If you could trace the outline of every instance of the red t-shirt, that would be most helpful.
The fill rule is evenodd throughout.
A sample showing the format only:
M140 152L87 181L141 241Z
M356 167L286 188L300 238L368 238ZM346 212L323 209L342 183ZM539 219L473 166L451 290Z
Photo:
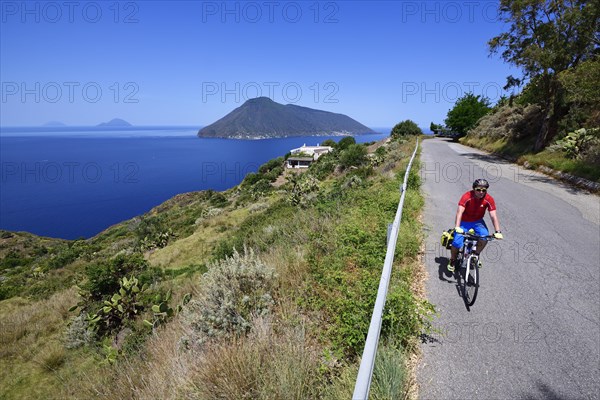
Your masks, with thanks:
M493 211L497 209L493 197L486 193L484 197L480 199L477 199L474 191L469 191L464 194L459 201L459 206L465 207L465 210L460 221L468 222L472 222L480 220L484 217L486 210Z

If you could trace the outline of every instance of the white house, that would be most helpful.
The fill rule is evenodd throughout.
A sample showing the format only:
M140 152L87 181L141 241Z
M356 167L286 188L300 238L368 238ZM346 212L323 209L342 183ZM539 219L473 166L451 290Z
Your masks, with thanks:
M291 155L286 161L286 168L308 168L312 162L316 161L320 156L329 152L333 150L333 148L329 146L308 146L307 147L305 143L302 147L290 150Z

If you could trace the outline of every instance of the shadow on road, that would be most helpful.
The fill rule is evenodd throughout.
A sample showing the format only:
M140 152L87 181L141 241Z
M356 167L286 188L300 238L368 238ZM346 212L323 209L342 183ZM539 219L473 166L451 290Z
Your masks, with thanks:
M537 381L536 384L537 393L528 393L518 397L525 400L536 400L540 399L549 400L573 400L580 397L572 397L570 396L566 397L562 394L560 394L550 386L544 383Z
M535 182L539 182L552 185L557 186L567 191L572 194L587 193L588 191L566 183L555 178L536 171L528 169L522 166L516 164L518 175L511 177L516 180L522 179L524 176L528 181ZM482 161L490 163L507 165L514 164L512 161L503 159L497 156L488 154L468 153L463 153L462 155L470 159Z
M463 153L462 155L468 158L495 164L512 164L512 162L498 157L493 155L486 154L472 153Z
M436 257L434 262L438 263L438 274L439 280L449 283L455 284L456 293L463 301L467 310L470 311L470 308L467 303L461 287L461 277L460 272L458 268L453 272L448 271L447 267L449 263L449 258L445 257Z
M449 263L449 258L445 257L436 257L434 262L438 263L438 274L439 280L450 283L457 283L456 277L455 273L448 271L447 267ZM454 278L454 280L450 280L450 278Z

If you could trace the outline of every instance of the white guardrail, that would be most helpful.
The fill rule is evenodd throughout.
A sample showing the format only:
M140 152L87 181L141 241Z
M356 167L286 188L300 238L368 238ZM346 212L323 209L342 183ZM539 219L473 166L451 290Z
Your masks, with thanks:
M364 349L353 395L353 400L367 400L371 383L382 322L382 316L387 294L398 235L401 219L403 206L409 173L418 148L419 142L417 138L416 146L408 165L405 174L403 184L400 189L401 196L396 214L388 240L387 250L376 300L370 325L368 332Z

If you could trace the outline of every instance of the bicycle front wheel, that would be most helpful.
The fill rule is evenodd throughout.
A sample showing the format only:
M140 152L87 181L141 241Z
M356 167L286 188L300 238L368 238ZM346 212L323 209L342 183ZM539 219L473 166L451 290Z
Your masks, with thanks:
M479 275L478 260L476 256L470 255L467 261L466 267L464 271L463 288L463 293L465 297L465 301L468 306L472 306L476 299L478 291L479 285Z

